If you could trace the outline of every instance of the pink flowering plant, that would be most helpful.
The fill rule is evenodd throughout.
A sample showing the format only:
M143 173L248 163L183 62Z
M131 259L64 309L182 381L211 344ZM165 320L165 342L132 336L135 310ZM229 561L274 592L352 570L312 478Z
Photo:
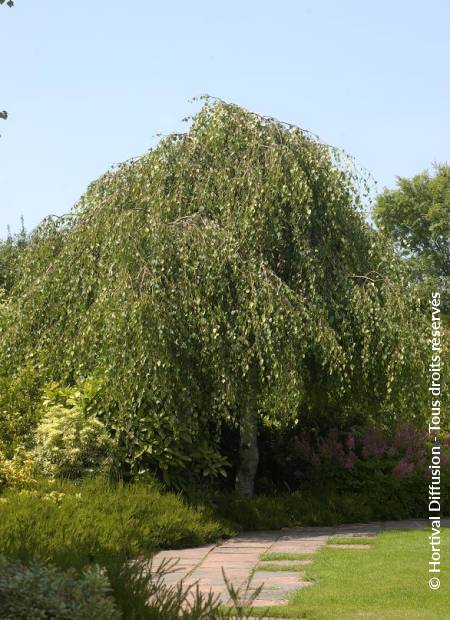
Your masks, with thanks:
M339 493L353 493L366 496L373 507L380 503L379 511L386 507L386 514L395 515L398 507L398 515L421 515L424 510L427 494L431 445L428 433L409 423L400 423L391 430L377 427L344 431L332 429L324 433L301 431L276 450L275 459L284 482L292 489L309 487L322 488ZM450 433L442 438L441 464L444 489L447 493L445 485L450 479Z

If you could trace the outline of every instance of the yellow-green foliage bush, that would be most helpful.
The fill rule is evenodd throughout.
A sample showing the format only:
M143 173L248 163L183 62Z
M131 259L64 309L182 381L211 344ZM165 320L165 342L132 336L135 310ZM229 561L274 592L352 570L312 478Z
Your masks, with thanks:
M35 482L35 463L30 453L22 448L17 448L12 458L7 458L5 454L0 451L0 489L7 487L18 489L23 489L32 486Z
M87 412L88 408L86 404L89 400L85 394L93 387L90 382L79 388L62 388L55 383L47 388L44 398L43 415L35 431L35 446L32 452L34 458L42 474L49 477L56 477L79 478L108 467L111 463L115 445L114 441L107 432L103 423L91 413Z

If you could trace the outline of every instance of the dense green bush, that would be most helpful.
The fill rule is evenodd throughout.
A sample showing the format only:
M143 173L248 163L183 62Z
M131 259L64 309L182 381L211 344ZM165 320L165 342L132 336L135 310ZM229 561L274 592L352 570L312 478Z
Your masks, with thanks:
M167 587L161 578L169 566L151 566L148 559L157 549L196 545L217 540L236 531L222 519L213 516L212 511L202 506L190 507L179 496L160 492L156 484L113 485L103 479L91 479L76 483L69 481L53 483L42 481L31 491L8 490L0 498L0 546L4 555L15 562L5 561L9 567L2 584L0 571L0 599L5 593L4 604L8 614L13 608L16 618L30 619L30 615L20 615L23 607L30 603L29 596L33 597L32 618L102 618L101 613L89 613L87 600L80 608L80 615L75 608L72 616L57 615L55 608L61 599L60 584L66 584L68 589L79 580L89 566L92 574L100 574L110 586L112 597L123 620L211 620L230 616L219 609L219 600L182 587ZM22 586L28 578L28 591L14 601L13 596L19 581ZM235 610L230 617L235 619L248 617L243 611ZM45 587L49 590L49 602L39 595ZM52 564L47 568L42 565L41 558ZM95 571L94 565L102 566L101 573ZM69 577L60 571L70 570ZM64 591L69 602L72 595Z
M25 444L29 447L33 446L34 436L34 430L40 418L41 401L43 384L39 370L33 363L32 357L27 362L17 368L7 378L0 367L0 447L10 457L15 449ZM1 307L0 310L0 337L3 332L1 322Z
M256 495L252 498L243 498L233 492L229 493L192 494L192 503L205 503L214 509L214 514L238 530L260 530L299 526L321 526L347 523L427 517L427 483L422 476L414 475L403 481L398 481L386 478L364 488L364 484L355 490L351 489L349 484L341 490L336 484L325 479L319 479L314 483L305 483L302 490L286 493L272 493L265 495ZM447 506L450 499L450 484L448 476L442 483L442 497Z
M16 560L9 560L0 555L0 617L4 620L35 620L51 618L55 620L119 620L120 616L112 598L107 576L97 567L87 568L80 577L73 571L64 572L54 567L35 562L25 565Z

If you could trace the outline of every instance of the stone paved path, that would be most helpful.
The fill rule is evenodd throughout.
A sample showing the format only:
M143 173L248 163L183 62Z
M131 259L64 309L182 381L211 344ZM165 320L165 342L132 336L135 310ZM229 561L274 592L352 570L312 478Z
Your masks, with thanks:
M289 596L297 589L311 585L306 579L303 570L286 570L278 571L259 570L260 556L266 553L292 553L313 554L327 544L329 537L335 535L355 538L355 548L362 548L357 542L358 536L371 537L384 530L408 530L428 527L428 520L417 520L378 522L363 524L342 525L334 527L308 527L284 529L279 531L251 532L242 533L218 545L208 545L190 549L162 551L153 558L153 566L159 566L161 562L178 560L178 563L164 580L169 586L182 582L183 586L198 586L202 593L213 592L225 604L230 604L229 598L222 574L222 569L235 588L243 588L251 575L250 593L262 585L261 591L252 604L255 608L287 603ZM270 561L270 564L284 565L283 569L290 566L291 562ZM450 526L450 519L441 519L442 526ZM347 549L350 545L332 545ZM304 560L292 564L306 564Z

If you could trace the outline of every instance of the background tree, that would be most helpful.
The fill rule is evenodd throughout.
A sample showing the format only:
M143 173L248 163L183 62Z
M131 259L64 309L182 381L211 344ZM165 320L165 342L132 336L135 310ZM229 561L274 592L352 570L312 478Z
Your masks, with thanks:
M0 286L6 294L11 290L18 274L20 256L22 251L26 246L28 242L28 235L25 228L23 217L21 219L21 228L19 233L12 235L9 231L6 240L0 240Z
M425 171L409 179L398 177L397 182L398 188L393 190L386 189L377 199L374 211L374 218L379 227L392 236L401 255L407 260L413 281L442 288L446 310L450 309L449 287L450 269L450 166L446 164L434 165L434 174Z
M20 276L11 293L0 345L0 377L6 393L36 393L36 387L50 381L72 386L90 377L98 389L91 409L118 439L123 467L131 473L155 468L169 484L184 484L193 478L207 479L224 471L225 460L219 444L226 429L237 429L236 490L251 495L258 466L258 433L263 425L290 428L312 424L389 422L422 416L427 382L427 343L422 314L403 286L399 261L377 233L366 224L360 208L357 178L350 162L303 130L216 100L207 99L188 132L169 136L144 157L122 164L91 185L70 217L48 219L35 231L20 263ZM3 415L21 419L8 398L0 403Z

